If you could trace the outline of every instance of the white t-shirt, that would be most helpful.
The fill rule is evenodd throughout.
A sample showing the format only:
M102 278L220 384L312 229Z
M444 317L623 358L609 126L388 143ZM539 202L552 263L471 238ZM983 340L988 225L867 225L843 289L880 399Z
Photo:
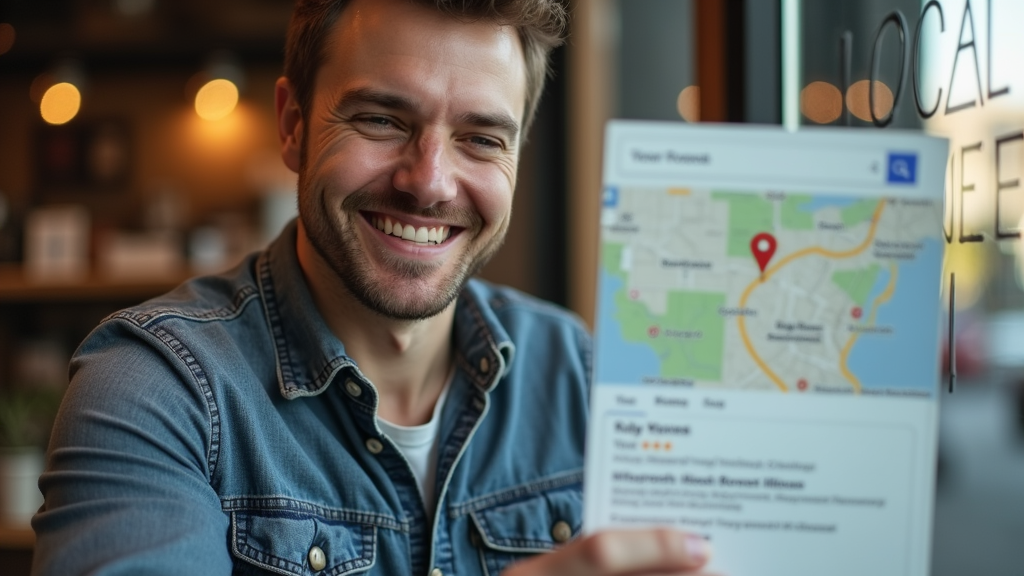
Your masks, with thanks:
M451 378L448 379L435 405L431 418L427 423L416 426L402 426L391 423L378 416L377 420L381 431L393 441L408 461L415 477L425 506L428 518L433 518L436 503L434 497L437 467L437 455L440 438L440 414L450 386Z

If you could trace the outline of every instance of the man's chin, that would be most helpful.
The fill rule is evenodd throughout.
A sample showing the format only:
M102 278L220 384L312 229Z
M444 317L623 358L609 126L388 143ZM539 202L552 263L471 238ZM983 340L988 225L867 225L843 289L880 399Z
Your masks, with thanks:
M412 321L432 318L445 311L459 295L468 277L465 270L446 273L435 268L426 274L424 268L418 268L419 275L413 275L409 269L399 270L392 268L387 273L361 274L351 269L340 275L347 289L364 307L385 318L395 320Z
M413 321L426 320L442 313L454 302L462 288L461 284L456 287L440 290L436 289L427 293L423 292L416 294L405 294L404 291L386 290L355 292L362 305L379 315L390 320Z

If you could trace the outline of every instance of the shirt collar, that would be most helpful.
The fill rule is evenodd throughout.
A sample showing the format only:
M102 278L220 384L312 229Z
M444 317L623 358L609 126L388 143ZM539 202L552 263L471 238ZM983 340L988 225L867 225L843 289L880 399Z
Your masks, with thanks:
M346 355L343 343L332 333L316 307L299 264L296 249L297 223L293 220L257 261L257 276L270 334L273 339L279 389L284 398L290 399L321 394L342 370L356 367L354 361ZM483 391L491 391L511 367L515 352L514 345L487 298L484 283L471 279L461 293L456 304L454 339L456 350L456 361L474 384Z
M493 307L487 296L488 290L482 281L471 279L463 289L456 304L455 325L455 334L454 338L457 351L456 359L474 384L484 391L490 391L511 368L515 353L515 347L509 335L497 316Z
M281 394L287 399L316 395L322 392L342 369L353 366L354 362L346 356L343 344L332 333L316 307L299 264L296 249L297 224L293 219L257 261L257 275L269 330L274 343L278 382Z

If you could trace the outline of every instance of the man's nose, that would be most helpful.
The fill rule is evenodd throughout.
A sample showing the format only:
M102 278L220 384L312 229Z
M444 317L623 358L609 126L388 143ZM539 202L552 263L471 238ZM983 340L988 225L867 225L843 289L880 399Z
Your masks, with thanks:
M396 189L408 193L414 197L418 206L424 208L455 199L456 193L456 183L450 150L446 139L437 135L423 134L408 144L401 164L393 178L393 184Z

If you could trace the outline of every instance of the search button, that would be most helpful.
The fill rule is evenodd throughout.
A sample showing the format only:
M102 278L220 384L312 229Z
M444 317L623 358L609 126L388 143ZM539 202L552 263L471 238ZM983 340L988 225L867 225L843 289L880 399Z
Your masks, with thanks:
M916 183L917 154L911 153L889 153L888 158L888 171L887 182L891 184L912 184Z

